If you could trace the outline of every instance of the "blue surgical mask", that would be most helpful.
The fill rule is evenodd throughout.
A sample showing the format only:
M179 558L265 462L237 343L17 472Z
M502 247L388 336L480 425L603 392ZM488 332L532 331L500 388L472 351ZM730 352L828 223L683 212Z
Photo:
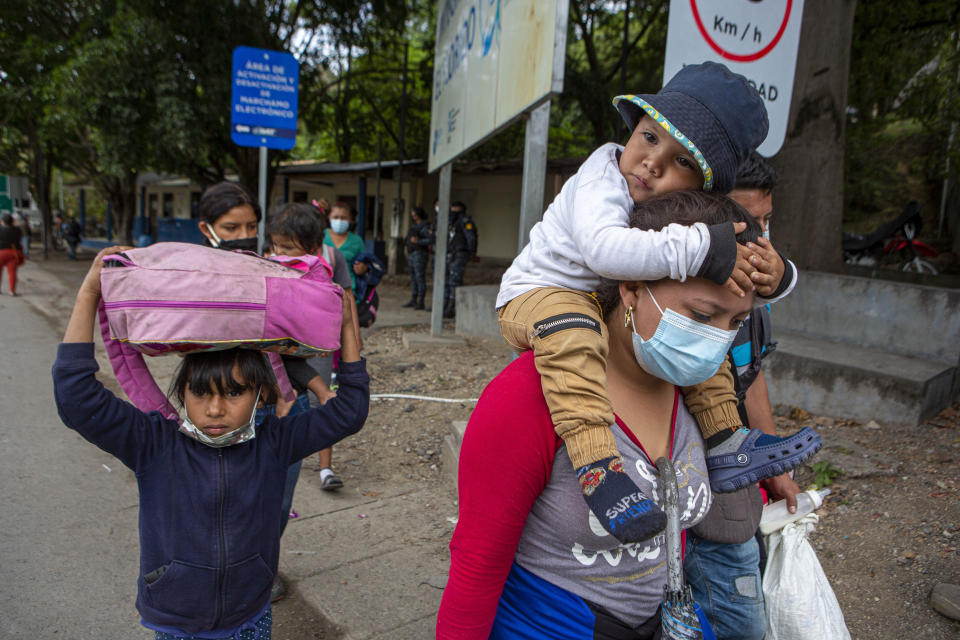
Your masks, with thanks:
M644 370L654 376L679 386L690 386L698 384L712 377L723 363L726 355L736 335L737 330L725 331L690 319L668 308L663 311L651 292L646 290L662 315L654 335L647 341L638 334L632 317L632 341L636 360Z
M770 234L769 227L768 227L762 231L762 237L769 241L770 239Z
M350 224L348 220L340 219L334 219L330 221L330 227L333 233L342 234L347 232Z

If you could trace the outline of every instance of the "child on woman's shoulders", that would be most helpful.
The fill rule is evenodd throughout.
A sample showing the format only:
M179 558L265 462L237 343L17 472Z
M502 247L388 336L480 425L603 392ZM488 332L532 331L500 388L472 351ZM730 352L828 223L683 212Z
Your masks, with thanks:
M609 143L596 149L564 186L530 234L530 240L503 277L496 304L502 336L518 352L532 349L551 417L579 479L584 500L604 528L624 544L648 539L665 528L666 516L625 474L611 427L615 420L606 389L607 332L594 295L601 278L630 281L706 278L740 295L753 290L770 301L786 295L794 285L796 271L764 238L744 248L734 240L743 225L670 225L657 232L628 228L628 217L634 205L660 194L688 189L729 193L741 162L765 139L769 123L762 99L745 78L714 62L685 66L656 94L618 96L614 102L632 133L625 146ZM741 428L732 376L723 361L734 335L719 335L704 327L713 311L703 305L695 311L700 321L677 320L675 310L661 310L666 329L640 344L643 368L683 388L686 405L697 420L706 441L712 489L727 492L789 470L820 448L819 436L807 429L786 440Z

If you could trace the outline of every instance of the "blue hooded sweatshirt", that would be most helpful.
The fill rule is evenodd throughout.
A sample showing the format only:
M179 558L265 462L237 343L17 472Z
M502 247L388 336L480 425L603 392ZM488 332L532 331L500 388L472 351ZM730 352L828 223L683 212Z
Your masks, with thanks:
M288 466L360 430L365 421L369 402L369 380L364 361L340 363L338 395L321 407L288 418L267 417L252 440L224 448L211 448L179 432L179 424L156 413L146 414L107 391L94 375L98 369L92 343L61 343L53 370L55 398L62 421L86 439L116 457L136 474L139 491L140 572L136 605L145 621L190 632L235 628L260 613L269 600L272 582L278 567L282 494Z

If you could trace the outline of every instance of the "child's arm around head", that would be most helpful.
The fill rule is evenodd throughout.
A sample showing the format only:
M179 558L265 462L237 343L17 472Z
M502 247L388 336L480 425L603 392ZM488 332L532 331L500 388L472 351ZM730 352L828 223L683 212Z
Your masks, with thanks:
M166 420L157 414L147 415L110 393L95 377L98 367L94 354L94 331L100 294L100 273L104 256L122 251L130 247L111 247L100 252L95 259L77 294L77 299L53 368L54 394L59 414L65 425L79 433L87 440L116 457L131 469L136 470L151 456L162 438L155 437L169 430Z
M356 362L360 360L360 346L358 340L358 331L355 325L355 316L356 310L355 303L347 291L344 290L342 310L341 343L341 361L346 362Z

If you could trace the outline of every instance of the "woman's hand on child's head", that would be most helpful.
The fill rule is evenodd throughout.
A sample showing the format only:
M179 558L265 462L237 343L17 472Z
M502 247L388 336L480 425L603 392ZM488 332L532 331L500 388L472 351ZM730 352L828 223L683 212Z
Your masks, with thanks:
M88 271L78 293L92 296L99 299L101 292L100 275L103 265L103 257L114 254L133 249L133 247L127 246L113 246L101 250L93 260L90 268Z
M785 266L783 260L768 239L760 237L756 243L748 243L747 247L753 251L754 255L749 258L751 265L757 268L751 277L756 286L757 291L760 296L769 297L778 287L785 272Z

